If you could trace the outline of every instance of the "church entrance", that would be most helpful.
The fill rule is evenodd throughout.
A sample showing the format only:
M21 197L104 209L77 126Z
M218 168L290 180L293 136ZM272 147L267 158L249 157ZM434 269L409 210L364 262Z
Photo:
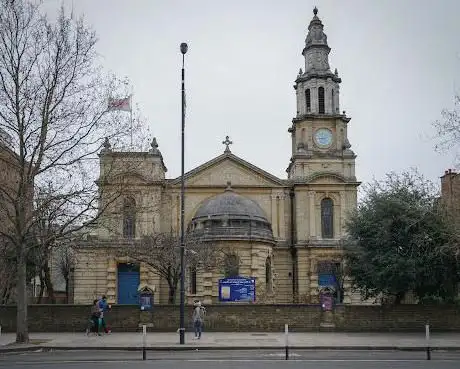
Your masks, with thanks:
M139 265L128 263L119 263L118 266L118 299L118 304L138 304L138 289L140 282L140 270Z

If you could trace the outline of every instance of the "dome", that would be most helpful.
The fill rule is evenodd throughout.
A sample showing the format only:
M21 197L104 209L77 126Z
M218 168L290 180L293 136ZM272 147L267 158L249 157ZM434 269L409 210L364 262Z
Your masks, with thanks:
M261 240L273 242L273 237L271 225L260 206L254 201L234 192L228 182L228 186L224 193L215 196L203 202L203 203L196 212L189 226L188 231L198 235L205 236L206 239L221 240L249 239L254 240Z
M237 217L251 218L268 221L263 211L256 202L236 193L230 189L227 189L224 193L213 197L205 201L197 211L193 219L205 217L207 218L214 217L226 216Z

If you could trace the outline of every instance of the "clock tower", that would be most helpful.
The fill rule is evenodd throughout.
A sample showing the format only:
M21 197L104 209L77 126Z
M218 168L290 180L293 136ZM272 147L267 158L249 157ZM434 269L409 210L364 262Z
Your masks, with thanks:
M303 182L322 173L335 174L348 181L356 181L355 174L355 156L347 136L347 127L350 120L346 115L344 111L340 112L339 97L341 79L336 68L332 73L329 63L329 57L330 49L322 22L317 15L318 10L315 6L313 11L314 15L309 25L304 47L302 54L305 59L304 72L301 68L293 86L296 92L297 108L296 115L289 130L292 138L292 154L290 163L287 169L288 178L297 182Z

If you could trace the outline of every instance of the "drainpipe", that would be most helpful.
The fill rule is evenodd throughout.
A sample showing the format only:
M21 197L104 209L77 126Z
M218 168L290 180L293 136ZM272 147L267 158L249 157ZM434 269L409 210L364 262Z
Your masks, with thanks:
M292 283L293 303L298 303L298 288L297 265L297 250L295 246L296 242L295 233L296 235L295 208L295 194L294 187L292 187L289 194L290 196L290 212L291 210L290 219L290 246L292 261Z

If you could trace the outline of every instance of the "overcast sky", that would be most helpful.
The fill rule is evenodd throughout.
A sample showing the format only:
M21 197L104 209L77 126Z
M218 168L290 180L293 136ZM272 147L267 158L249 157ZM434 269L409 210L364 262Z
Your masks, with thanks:
M186 122L186 171L191 169L221 154L225 148L221 143L227 134L234 143L231 148L233 153L281 178L286 178L286 170L291 154L290 135L287 131L296 112L294 82L300 67L305 67L302 52L313 7L317 6L328 37L331 69L338 68L341 79L341 107L351 118L348 131L352 148L357 154L357 178L364 182L384 176L387 172L416 167L429 178L437 182L440 175L454 164L452 153L438 154L434 149L432 122L439 118L442 108L453 108L453 97L460 89L460 0L405 0L397 1L371 0L282 0L74 0L74 13L84 14L99 36L98 50L103 56L104 68L132 81L134 92L134 102L147 119L151 131L157 138L168 169L168 177L180 176L180 79L181 57L178 44L186 41L189 45L186 61L187 117ZM44 0L47 10L57 9L62 0ZM71 9L72 0L64 0L66 8Z

